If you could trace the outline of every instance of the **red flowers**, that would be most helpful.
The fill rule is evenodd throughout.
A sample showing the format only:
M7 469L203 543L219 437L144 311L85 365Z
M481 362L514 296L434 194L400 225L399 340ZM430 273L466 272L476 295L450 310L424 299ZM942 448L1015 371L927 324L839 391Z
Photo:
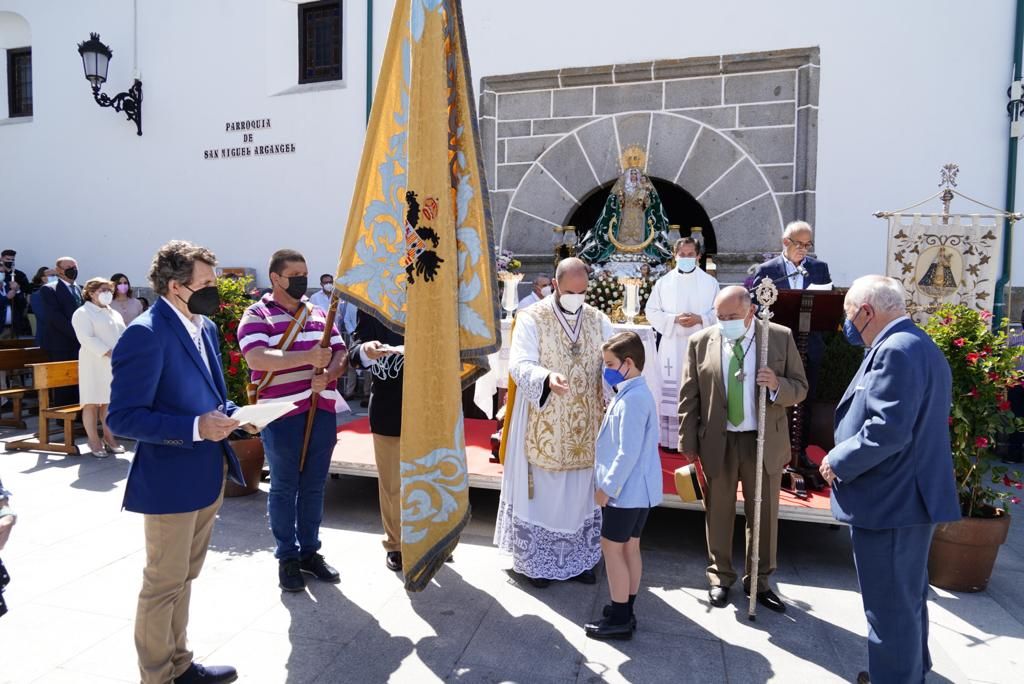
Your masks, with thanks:
M227 370L228 375L233 376L237 376L239 371L238 367L236 366L230 366Z
M979 314L982 319L985 320L989 320L991 319L993 315L990 311L985 310L981 310Z
M975 437L975 447L981 449L989 447L990 443L989 439L983 436Z
M231 332L228 332L223 336L226 343L233 344L238 340L235 334Z
M1003 479L1003 484L1008 487L1016 484L1016 482L1010 478L1007 474L1004 474Z
M953 344L958 347L963 347L966 343L966 339L961 337L954 340L953 339Z
M232 367L239 363L242 357L241 353L237 351L229 351L228 353L230 361Z
M978 389L975 387L970 390L966 395L967 396L973 398L977 398L979 395Z
M1013 496L1010 500L1012 504L1019 504L1021 503L1021 499L1017 496Z
M997 403L997 407L999 411L1008 411L1011 409L1011 405L1009 401L1005 399Z
M949 416L948 419L948 423L951 427L954 423L954 420L952 416Z
M981 356L978 352L971 352L966 355L966 360L969 364L974 365Z

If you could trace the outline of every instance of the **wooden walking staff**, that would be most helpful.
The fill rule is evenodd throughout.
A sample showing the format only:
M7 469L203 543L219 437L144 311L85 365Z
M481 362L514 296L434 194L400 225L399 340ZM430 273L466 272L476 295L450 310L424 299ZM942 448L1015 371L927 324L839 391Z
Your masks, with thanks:
M309 446L319 393L311 391L310 401L311 401L307 416L299 467L300 473L303 471ZM321 339L320 346L328 349L331 345L331 338L339 300L338 290L334 289L332 293L329 308L326 315L325 328ZM318 368L314 370L315 377L325 373L326 368Z
M762 498L764 451L766 424L767 387L762 385L759 389L755 487L754 500L754 515L752 531L753 538L750 581L751 585L748 612L748 618L752 621L756 619L756 607L758 588L760 527ZM770 278L764 277L756 288L755 295L761 310L757 314L762 331L758 362L758 369L766 367L768 362L769 322L773 315L770 308L776 301L778 296L777 288Z

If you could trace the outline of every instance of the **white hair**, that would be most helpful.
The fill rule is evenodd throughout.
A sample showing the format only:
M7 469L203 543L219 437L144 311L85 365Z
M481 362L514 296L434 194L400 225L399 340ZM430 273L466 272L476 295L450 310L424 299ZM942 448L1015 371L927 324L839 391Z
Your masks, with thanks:
M902 315L906 313L906 292L901 282L893 278L879 275L867 275L859 278L854 281L847 294L846 298L848 302L858 307L864 304L868 304L878 311Z
M792 239L794 234L805 232L809 232L813 235L813 228L808 222L801 220L797 220L789 223L785 228L783 234L783 239Z

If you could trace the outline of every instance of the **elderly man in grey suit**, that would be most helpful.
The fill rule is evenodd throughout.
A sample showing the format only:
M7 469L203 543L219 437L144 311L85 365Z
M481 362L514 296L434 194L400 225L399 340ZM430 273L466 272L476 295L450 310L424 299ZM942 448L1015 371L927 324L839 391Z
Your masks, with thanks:
M821 474L832 486L832 508L835 519L850 525L854 558L868 625L868 672L860 672L857 682L894 683L922 682L931 666L928 648L927 561L934 524L959 520L961 515L953 474L948 420L951 406L952 374L943 352L906 314L904 288L898 281L882 276L866 276L856 280L846 295L844 332L850 344L869 347L864 360L836 410L835 445L822 462Z
M746 551L744 591L751 591L752 526L756 472L756 448L760 386L768 388L761 508L762 523L759 544L759 569L755 584L758 602L773 611L785 612L785 605L767 583L776 566L777 524L781 475L791 456L786 408L805 399L808 385L801 359L790 329L774 324L769 324L767 366L757 368L761 348L766 342L758 324L754 325L755 306L745 288L732 286L723 289L714 300L718 323L691 336L680 394L680 453L699 458L707 480L705 496L708 555L709 604L718 608L727 605L730 586L737 577L732 565L732 544L738 482L742 484L746 525Z

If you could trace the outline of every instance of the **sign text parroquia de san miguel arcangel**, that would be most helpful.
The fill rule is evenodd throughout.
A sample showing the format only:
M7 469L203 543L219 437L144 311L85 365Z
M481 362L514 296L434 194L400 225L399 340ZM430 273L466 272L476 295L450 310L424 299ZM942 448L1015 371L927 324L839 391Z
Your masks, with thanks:
M296 149L295 143L255 144L253 131L260 131L271 128L271 119L267 118L256 119L225 122L224 129L225 133L240 132L242 136L242 146L207 149L203 151L203 159L221 159L294 153Z

